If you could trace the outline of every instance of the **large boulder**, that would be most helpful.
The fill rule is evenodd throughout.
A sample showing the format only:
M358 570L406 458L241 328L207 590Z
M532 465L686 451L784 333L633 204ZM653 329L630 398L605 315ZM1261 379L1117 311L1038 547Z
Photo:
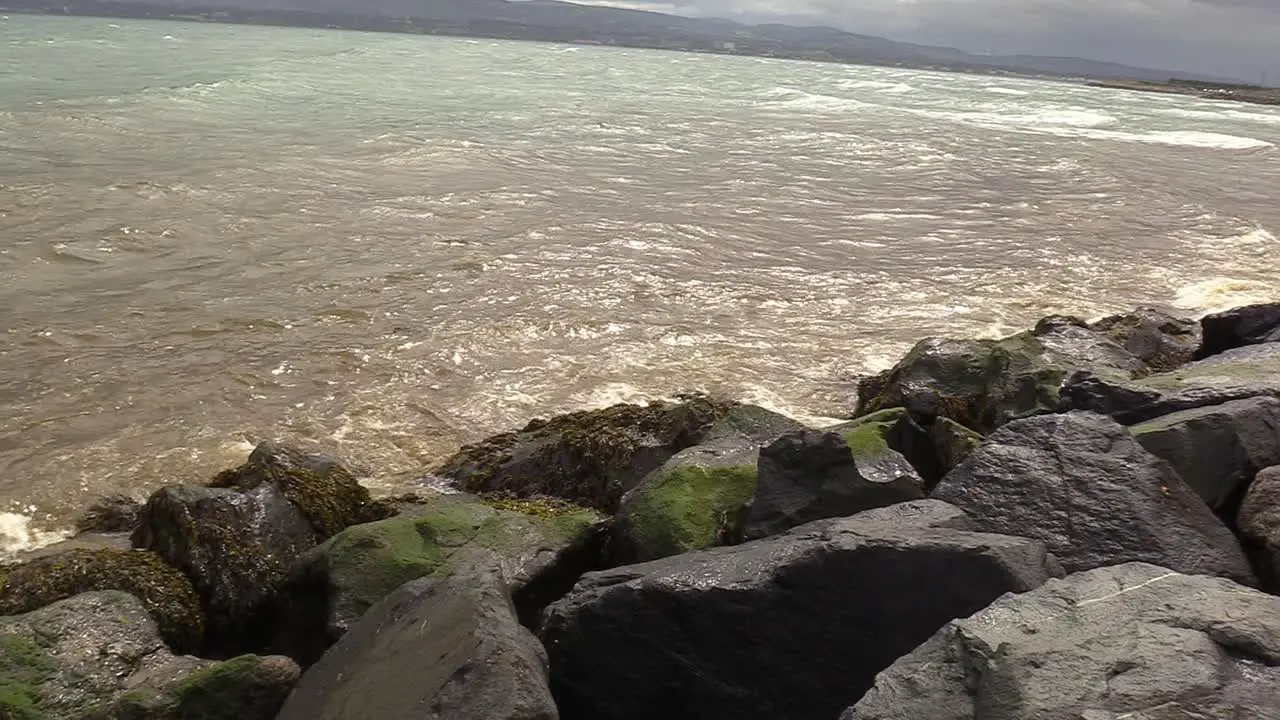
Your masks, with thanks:
M253 452L246 466L219 474L211 488L165 487L153 494L143 509L142 518L132 537L134 546L151 550L188 576L198 592L207 618L206 651L221 656L261 649L277 588L294 560L326 538L349 525L378 519L384 512L343 466L323 456L311 456L263 443Z
M549 607L541 634L551 659L553 690L565 720L648 720L659 716L752 719L829 720L871 686L874 676L950 620L973 613L1006 592L1022 592L1042 584L1055 570L1043 544L1032 540L971 532L961 511L928 499L869 511L851 518L817 521L784 535L732 547L712 549L586 575L569 595Z
M169 647L178 652L191 652L200 647L204 621L198 597L187 577L167 565L154 553L138 550L100 549L77 548L36 558L20 564L0 567L0 616L22 614L83 593L102 590L117 590L129 593L139 599L158 625L159 631Z
M189 718L235 717L244 720L271 720L300 671L288 658L244 658L222 663L171 654L160 637L156 625L141 602L131 594L110 590L80 594L25 614L0 617L0 717L15 720L80 720L84 718L110 718L114 720L185 720ZM203 690L216 689L216 698Z
M1157 563L1180 572L1225 576L1249 585L1256 584L1239 544L1228 529L1166 463L1149 453L1124 428L1105 416L1091 413L1070 413L1014 421L994 433L932 492L932 497L962 507L982 530L1042 539L1069 572L1135 561Z
M1235 348L1270 342L1280 342L1280 303L1269 303L1242 307L1206 316L1201 321L1203 336L1202 344L1196 358L1205 358Z
M1280 594L1280 465L1260 471L1250 487L1241 506L1237 519L1237 526L1246 551L1252 557L1263 588L1275 594Z
M1090 329L1119 345L1142 362L1147 373L1166 372L1192 361L1201 343L1200 325L1194 321L1173 316L1154 308L1140 308L1132 312L1110 316L1089 325Z
M1230 718L1272 720L1280 715L1280 600L1220 578L1179 574L1150 564L1133 563L1076 574L1021 595L1007 595L973 616L953 622L878 677L874 689L840 717L844 720L1173 720L1185 718Z
M1060 393L1060 410L1086 410L1109 415L1124 424L1136 424L1178 411L1223 404L1230 401L1263 396L1280 397L1280 341L1229 350L1171 371L1126 381L1098 376L1086 371L1077 372L1064 383Z
M1224 519L1233 520L1245 493L1259 470L1280 463L1280 398L1258 397L1174 413L1132 427L1131 432L1141 445L1156 456L1169 462L1182 479Z
M1074 372L1086 368L1103 377L1123 381L1148 371L1147 366L1123 347L1074 318L1052 317L1043 319L1034 330L997 340L971 340L927 339L917 344L906 357L882 376L859 386L859 411L865 413L901 406L925 422L937 416L949 418L983 434L1016 418L1053 412L1058 408L1061 383Z
M614 515L624 494L681 450L731 437L768 439L794 427L794 422L758 407L697 397L678 403L655 403L647 406L619 405L599 410L577 412L531 423L521 431L501 434L464 448L432 472L466 491L484 494L503 494L514 497L552 496Z
M925 498L924 482L903 457L888 447L878 423L872 422L839 432L801 431L784 435L760 452L758 486L747 513L743 535L747 539L760 539L818 519L850 516L871 509Z
M467 561L466 569L450 575L418 579L403 586L371 608L316 665L308 670L278 716L278 720L417 720L430 717L439 720L557 720L558 714L547 685L546 654L536 638L517 621L500 567L474 558Z
M408 581L437 574L446 575L464 568L460 560L479 550L490 551L498 558L521 618L531 623L546 605L566 592L583 572L599 567L607 519L592 510L550 501L485 501L465 493L428 496L398 517L348 528L298 559L280 590L274 628L276 639L274 648L307 664L314 661L376 603Z

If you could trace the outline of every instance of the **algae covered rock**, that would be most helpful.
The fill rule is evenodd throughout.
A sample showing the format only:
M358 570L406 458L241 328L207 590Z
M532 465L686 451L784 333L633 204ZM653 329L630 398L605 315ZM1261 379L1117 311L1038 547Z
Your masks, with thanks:
M158 623L160 632L170 647L179 653L193 651L200 646L204 620L198 597L186 576L167 565L154 553L138 550L94 549L75 549L53 555L44 556L18 565L0 566L0 615L14 615L28 612L82 593L101 590L120 590L134 595Z
M912 415L927 421L941 415L978 432L988 432L1014 419L1057 411L1061 384L1072 372L1087 368L1104 377L1123 380L1148 371L1145 364L1120 345L1073 318L1051 317L1041 321L1036 329L998 340L973 340L927 339L917 344L906 357L881 377L860 387L859 408L864 413L904 406Z
M644 479L624 497L612 538L612 555L615 562L622 564L645 561L734 542L740 539L745 510L756 489L758 446L735 443L722 443L696 446L680 452Z
M292 656L309 663L346 632L370 607L408 581L431 575L447 575L460 569L457 557L473 557L477 550L497 556L522 618L531 621L545 604L569 588L580 573L598 566L606 519L594 511L554 501L485 501L467 494L444 494L426 499L420 507L397 517L350 528L302 556L295 564L283 589L276 619L277 646Z
M277 589L295 559L346 526L382 516L384 509L369 500L368 492L335 460L262 443L243 467L221 473L209 488L167 487L155 492L144 507L140 523L132 538L135 546L152 550L188 576L197 590L207 618L207 651L219 655L232 655L261 648L274 607Z
M908 446L907 438L909 434L923 433L923 429L919 427L902 407L882 411L825 429L841 436L849 448L860 475L872 483L886 485L903 481L918 485L923 483L916 466L898 448Z
M108 709L101 714L103 720L273 720L301 675L301 669L292 659L280 656L243 655L223 662L206 664L190 673L162 683L159 687L145 686L127 691Z
M434 471L435 475L449 479L468 492L524 497L553 496L610 514L616 513L623 494L681 450L727 437L777 434L773 427L780 416L759 408L700 397L677 403L656 403L645 406L622 405L558 416L546 421L534 421L521 431L502 434L465 447Z
M103 497L93 502L76 520L76 530L77 534L90 533L127 533L134 530L138 522L142 504L130 496L116 494Z
M1110 316L1089 325L1090 329L1115 342L1144 364L1148 372L1166 372L1192 361L1201 343L1200 324L1188 319L1176 317L1154 308L1139 308L1132 312Z

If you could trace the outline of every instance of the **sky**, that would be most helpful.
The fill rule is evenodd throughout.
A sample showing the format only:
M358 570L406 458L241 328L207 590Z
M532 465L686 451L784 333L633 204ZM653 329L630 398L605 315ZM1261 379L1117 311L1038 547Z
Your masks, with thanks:
M896 40L955 47L971 52L997 54L1071 55L1128 64L1260 81L1264 70L1270 74L1268 84L1280 86L1280 0L576 0L585 3L628 7L693 16L729 18L746 22L775 22L830 25L852 32L883 36Z

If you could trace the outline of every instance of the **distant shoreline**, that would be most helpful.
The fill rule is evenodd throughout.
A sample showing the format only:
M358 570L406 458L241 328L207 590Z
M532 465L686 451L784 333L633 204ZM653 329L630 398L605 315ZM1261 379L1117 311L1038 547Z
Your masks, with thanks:
M1263 105L1280 106L1280 88L1269 88L1258 86L1203 83L1184 81L1172 81L1165 83L1160 83L1141 81L1108 81L1090 81L1087 85L1094 87L1191 96L1203 99L1224 100Z

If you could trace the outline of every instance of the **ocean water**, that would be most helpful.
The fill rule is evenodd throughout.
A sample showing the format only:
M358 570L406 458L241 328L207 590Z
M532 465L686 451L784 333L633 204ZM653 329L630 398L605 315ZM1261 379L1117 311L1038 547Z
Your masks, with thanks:
M331 451L355 463L376 490L392 489L463 442L558 411L664 397L689 388L723 392L817 422L848 410L856 376L887 366L924 335L994 336L1018 330L1053 311L1092 317L1149 303L1189 314L1280 297L1280 109L1025 80L625 49L199 24L10 16L0 26L0 551L48 541L97 493L144 494L165 483L196 482L241 460L256 441L271 437Z

